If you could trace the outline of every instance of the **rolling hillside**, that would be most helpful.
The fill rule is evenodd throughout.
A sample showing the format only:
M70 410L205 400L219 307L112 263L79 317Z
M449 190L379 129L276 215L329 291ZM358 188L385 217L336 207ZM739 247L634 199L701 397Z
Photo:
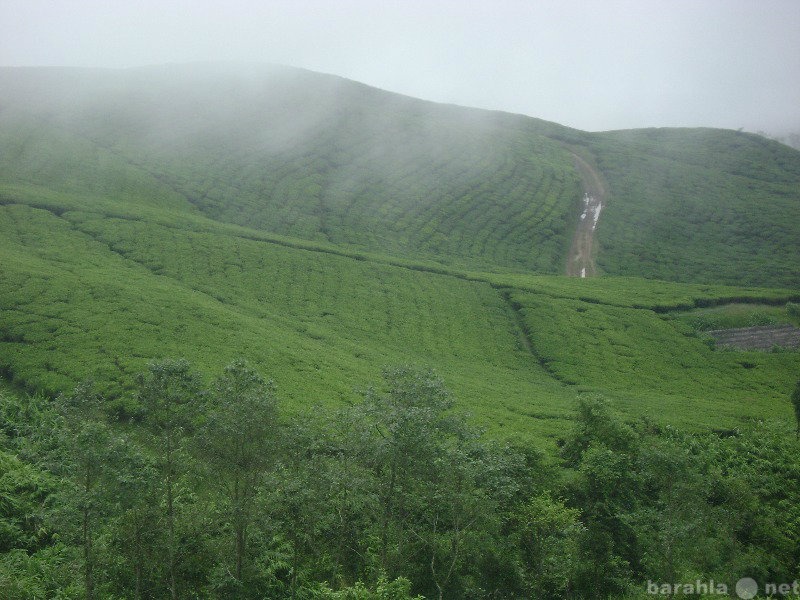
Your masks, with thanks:
M437 105L380 91L334 77L275 67L256 72L177 67L118 72L46 71L5 71L0 77L4 155L0 172L2 182L29 185L47 181L47 189L78 193L111 191L125 174L127 190L168 198L169 205L193 210L214 219L276 233L372 251L559 273L581 187L568 150L504 115Z
M601 273L685 281L795 287L800 281L800 152L757 136L718 130L650 130L588 134L531 118L430 103L382 91L336 77L287 68L192 65L114 71L63 69L0 69L0 191L20 193L41 186L51 191L104 196L199 213L217 220L279 234L372 252L428 259L460 266L562 273L585 187L573 153L583 158L605 182L611 199L597 231L597 258Z
M800 152L756 135L709 129L651 129L598 134L591 143L601 171L609 182L613 198L603 216L598 257L599 266L607 273L640 276L679 281L716 281L734 284L776 285L800 288L799 252L800 248Z
M185 356L206 374L243 355L276 381L280 396L295 408L352 401L354 388L376 379L383 365L413 363L434 366L479 423L498 435L544 440L562 435L577 393L594 391L611 397L625 414L694 427L731 428L745 420L792 417L786 398L800 368L798 352L727 352L714 350L681 314L713 305L722 310L733 301L792 320L784 305L800 298L800 153L756 137L724 131L643 131L588 134L526 117L427 103L333 77L293 69L191 66L112 71L0 68L0 367L6 379L53 395L91 376L111 399L110 410L125 419L140 411L130 393L134 376L156 357ZM601 277L585 280L561 277L582 205L586 173L586 164L608 188L608 203L598 224L595 253Z

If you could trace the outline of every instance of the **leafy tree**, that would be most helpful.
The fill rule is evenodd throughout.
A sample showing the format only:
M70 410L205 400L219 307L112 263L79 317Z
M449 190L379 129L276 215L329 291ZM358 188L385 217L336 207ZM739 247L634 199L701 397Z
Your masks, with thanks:
M531 498L517 509L512 516L514 536L519 548L525 591L532 598L566 598L574 585L580 553L580 546L585 530L579 519L580 510L569 508L560 500L555 500L546 492Z
M572 506L581 510L582 521L586 528L581 544L580 574L577 578L580 592L588 596L596 596L623 592L636 560L635 537L627 516L635 508L637 497L633 475L639 439L635 431L614 416L607 401L603 397L586 395L578 398L575 428L561 451L568 466L577 468L576 477L569 483L568 490Z
M720 439L715 436L703 436L701 448L696 452L710 474L717 474L716 478L705 476L707 486L711 479L713 504L726 514L724 529L719 527L719 520L706 519L708 526L719 528L727 538L728 545L719 544L721 552L705 541L700 546L704 557L711 555L715 557L718 570L726 570L733 576L745 571L759 581L791 581L800 570L800 440L787 434L789 430L768 422L743 429L738 435Z
M636 445L636 434L628 425L622 422L613 415L610 404L603 396L589 394L585 394L578 397L578 402L576 412L575 426L570 436L562 447L561 454L566 460L568 466L574 467L580 464L584 453L593 445L601 444L605 447L615 451L630 452Z
M314 498L307 502L308 511L299 510L298 514L306 514L305 523L298 523L311 539L317 536L327 541L322 548L318 546L311 548L310 558L320 569L315 570L315 577L324 577L343 586L354 584L363 576L372 579L374 565L371 551L373 526L380 511L377 499L377 481L364 448L359 442L359 434L362 430L357 414L350 410L341 410L330 414L322 414L313 419L306 418L293 421L285 465L306 482L301 484Z
M734 537L734 529L730 521L731 505L729 501L730 486L709 462L708 457L714 455L713 446L707 446L704 452L697 452L698 447L695 441L668 428L664 432L643 434L633 469L637 494L636 505L631 507L625 516L636 538L636 561L641 577L659 581L683 581L694 575L699 567L707 566L713 569L719 556L731 551L729 540ZM748 496L747 490L741 489L737 495L741 500Z
M198 376L192 371L188 362L182 359L150 363L147 372L138 377L138 398L145 411L144 422L151 436L151 441L158 458L157 464L166 499L165 505L168 585L171 598L175 600L179 595L177 576L177 558L178 540L176 536L176 514L175 499L178 480L186 466L185 455L182 451L188 434L193 426L193 421L203 395L203 391Z
M114 492L114 499L119 511L110 525L110 546L109 569L114 572L115 579L113 589L121 594L131 593L135 600L146 598L154 591L159 575L159 566L162 562L163 536L158 524L161 517L158 507L159 502L158 487L159 477L158 470L150 455L131 440L127 438L121 446L116 466L116 478Z
M274 386L241 360L237 360L226 367L223 375L214 382L211 398L211 408L205 424L199 432L198 441L207 465L215 473L211 479L225 494L234 536L234 577L239 587L244 583L243 574L247 552L247 538L253 515L253 502L264 472L275 463L279 434Z
M478 485L479 473L485 468L482 461L473 459L463 447L452 446L443 448L433 457L428 479L422 485L415 487L416 503L410 530L417 540L417 546L423 551L436 594L440 600L445 596L462 595L460 577L483 552L486 542L499 528L497 520L497 507L485 490Z
M529 478L522 472L527 462L525 457L506 448L498 448L481 442L478 432L468 427L463 416L453 413L454 399L439 377L430 370L407 367L385 369L383 388L369 388L361 405L356 406L353 412L354 439L361 448L359 455L363 465L371 469L374 477L377 514L372 528L377 572L410 577L417 589L434 597L462 597L472 593L483 594L484 579L479 572L484 561L500 546L491 542L501 527L501 506L509 505L529 488ZM518 474L522 475L518 482L511 483Z
M371 387L366 391L364 401L357 409L362 417L358 437L364 445L364 458L373 470L378 482L377 493L380 513L378 517L378 559L381 569L390 574L409 559L409 523L406 516L409 505L417 500L414 490L430 480L435 459L440 455L449 438L464 433L463 422L449 412L453 405L453 398L439 377L432 370L421 370L410 367L386 368L383 373L385 392Z
M108 512L108 496L110 488L110 477L113 466L114 434L102 420L103 398L93 390L92 382L85 382L76 387L71 394L59 396L56 405L64 421L63 427L57 432L64 436L60 446L63 451L63 468L71 478L72 486L61 499L62 508L73 509L79 513L79 536L83 554L85 595L88 600L95 598L95 569L97 561L95 546L98 525L97 520L104 512Z
M274 531L271 541L261 540L259 561L262 573L271 573L274 581L263 583L271 588L272 596L277 596L280 588L293 598L317 581L328 580L341 588L357 582L367 564L367 537L372 517L376 514L372 473L355 462L353 435L346 422L325 413L296 418L288 423L283 434L283 449L281 460L267 475L257 498L262 523L260 529Z

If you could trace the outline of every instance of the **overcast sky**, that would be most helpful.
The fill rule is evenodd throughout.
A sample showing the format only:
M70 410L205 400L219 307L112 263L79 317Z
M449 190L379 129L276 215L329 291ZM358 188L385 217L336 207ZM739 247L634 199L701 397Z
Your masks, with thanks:
M587 130L656 126L710 126L773 132L800 131L800 0L405 0L224 0L0 0L0 66L54 65L120 67L204 60L240 60L287 64L347 77L381 88L431 100L522 113Z

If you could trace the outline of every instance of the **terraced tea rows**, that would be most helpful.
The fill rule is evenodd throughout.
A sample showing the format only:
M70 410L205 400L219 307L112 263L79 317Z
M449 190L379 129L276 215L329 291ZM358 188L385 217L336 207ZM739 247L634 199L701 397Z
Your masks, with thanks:
M599 243L598 266L607 273L677 281L717 282L738 285L764 285L800 289L800 156L800 152L758 136L718 130L653 130L596 134L591 143L599 168L609 181L613 200L604 211L602 223L597 234Z
M0 158L0 179L7 184L62 180L62 191L86 192L86 181L63 177L63 172L86 172L90 181L121 180L106 165L157 188L155 194L192 207L211 218L284 235L376 252L484 266L499 265L553 273L560 272L581 187L569 153L557 143L532 131L515 127L506 115L435 105L374 90L335 78L269 68L256 81L213 73L190 72L174 79L156 70L149 86L133 75L108 74L98 80L76 74L86 94L75 97L58 78L39 83L37 101L24 104L14 95L31 83L22 75L1 77L12 109L3 112L0 131L14 131L7 144L24 144L23 149ZM68 165L53 165L52 153L67 156ZM220 98L226 88L236 100Z
M747 419L788 416L787 394L794 384L800 364L800 355L796 352L768 353L759 352L735 353L713 352L692 329L666 316L644 308L636 309L586 302L575 299L560 299L538 294L515 292L510 297L523 317L533 351L547 371L560 381L579 390L597 392L616 398L632 413L645 414L658 421L669 415L669 420L690 426L694 423L719 424L735 415Z
M547 378L525 350L503 300L489 284L325 253L294 249L254 240L69 211L60 215L18 204L0 208L3 255L11 259L1 265L0 365L16 382L54 393L92 376L116 401L122 414L137 414L127 393L134 374L155 357L184 355L207 373L241 354L274 376L284 399L296 409L316 403L339 403L353 398L352 382L368 382L386 364L428 364L447 374L465 409L502 434L540 437L554 435L569 412L569 396L560 384ZM531 419L525 415L547 416L546 420Z
M610 306L621 287L610 280L579 281L560 278L517 277L515 284L538 293L508 287L514 277L489 274L429 272L424 265L391 265L390 260L288 247L209 223L204 231L197 222L150 221L75 210L41 210L17 203L0 208L4 260L0 300L5 308L0 319L2 368L19 382L54 393L89 375L101 383L125 416L138 411L127 392L133 377L152 358L185 354L204 372L211 372L240 354L274 375L282 395L293 407L349 401L352 381L370 381L382 365L409 362L434 366L444 375L461 400L462 407L498 434L544 439L560 435L574 396L582 390L599 391L619 400L619 406L630 415L649 414L667 422L690 422L693 426L731 424L746 416L783 415L789 408L778 401L799 358L794 353L757 357L758 369L743 369L736 360L720 355L652 311L631 305L694 302L730 294L732 290L640 282L640 289L628 286L622 306ZM759 402L745 402L753 394Z
M734 427L744 419L791 417L785 398L799 366L797 353L714 353L697 334L694 311L733 302L759 302L775 310L797 299L797 156L731 132L650 132L587 134L528 118L420 102L325 76L283 68L245 74L179 67L122 72L0 70L0 369L21 385L54 394L89 376L97 380L121 417L139 414L130 390L133 376L153 358L185 356L207 375L241 355L274 379L288 407L350 402L353 383L375 381L383 365L413 362L436 367L474 418L497 434L542 439L562 436L576 393L603 392L626 414L697 427ZM596 229L602 277L588 281L545 274L562 273L586 184L586 169L576 168L576 154L595 170L590 193L607 184L613 197ZM613 272L699 281L695 285L608 275ZM781 282L788 290L741 286ZM736 287L707 283L736 281Z

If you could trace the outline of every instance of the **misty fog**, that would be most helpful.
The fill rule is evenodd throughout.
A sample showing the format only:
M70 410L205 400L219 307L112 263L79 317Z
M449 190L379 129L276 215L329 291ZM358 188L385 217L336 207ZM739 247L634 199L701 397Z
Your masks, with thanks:
M38 0L6 0L0 4L0 66L50 66L127 67L198 61L237 61L284 64L339 75L380 88L430 100L525 114L589 131L652 126L710 126L781 134L800 131L800 4L794 0L561 1L435 2L374 3L364 0L284 2L229 1L108 3L95 0L73 3Z

